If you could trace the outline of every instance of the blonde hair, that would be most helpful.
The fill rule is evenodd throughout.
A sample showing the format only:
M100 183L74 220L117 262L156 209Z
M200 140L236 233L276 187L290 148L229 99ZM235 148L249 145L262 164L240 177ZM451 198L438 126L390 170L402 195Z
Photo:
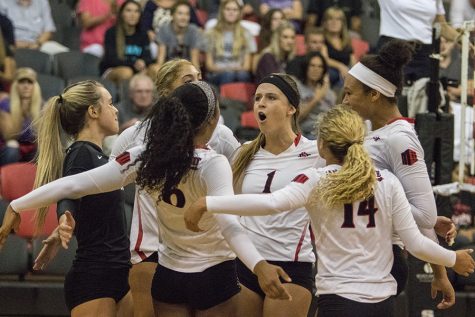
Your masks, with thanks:
M174 82L178 79L181 72L184 66L191 66L195 67L191 62L185 59L172 59L163 64L158 71L155 81L156 92L158 97L160 98L167 95L171 92L171 87Z
M326 113L320 114L317 120L317 128L318 142L323 142L331 152L342 164L341 169L337 172L326 175L312 191L309 201L312 205L320 201L330 207L362 200L366 200L373 196L375 181L376 183L376 173L371 159L364 148L363 143L365 135L365 126L361 117L353 110L345 105L337 105Z
M340 37L342 44L343 48L347 47L351 45L351 41L348 30L348 26L345 13L344 12L341 8L335 7L330 7L324 12L322 22L325 39L328 41L330 40L330 36L328 31L325 25L326 21L332 17L338 14L341 14L342 24L342 28L340 32Z
M18 92L18 84L19 80L17 77L13 82L11 86L10 93L10 111L11 119L15 126L21 127L24 119L23 112L21 105L21 98ZM40 86L36 80L33 83L33 90L30 103L29 115L34 127L34 123L40 116L41 108L43 103Z
M225 27L228 22L224 19L224 9L227 4L232 2L237 4L241 15L242 7L239 1L235 0L225 0L220 3L218 15L217 22L216 26L211 29L207 34L209 39L211 43L214 43L214 48L218 57L224 54L224 31ZM232 55L235 57L239 57L242 51L242 49L247 47L248 45L245 35L246 30L240 25L241 18L239 17L233 24L233 44Z
M279 62L288 61L294 58L295 54L295 42L294 47L290 53L286 57L285 54L282 50L280 44L280 39L282 35L285 30L289 29L295 32L295 28L291 22L284 20L279 26L272 34L270 44L265 48L261 51L261 56L266 53L270 53L275 56L275 57Z
M249 164L252 160L254 156L259 150L261 146L265 144L265 136L261 131L258 136L253 140L250 143L244 144L241 146L232 166L234 183L238 185L240 179L243 175L244 171ZM287 82L296 93L300 101L300 96L297 85L293 78L289 75L284 73L274 73L269 75L271 75L280 77ZM298 123L298 119L300 112L299 107L295 107L296 110L292 117L291 126L292 124L292 129L296 134L300 133L300 129Z
M99 103L101 96L99 88L104 86L98 82L89 80L73 84L63 90L62 94L49 99L47 104L43 110L42 115L37 124L39 128L37 140L38 144L37 159L37 169L34 186L36 188L62 177L62 173L64 156L63 146L61 141L62 131L66 133L68 138L76 138L78 134L84 127L86 123L86 114L90 106L97 108L100 112ZM35 217L37 233L43 226L48 209L48 206L37 210Z

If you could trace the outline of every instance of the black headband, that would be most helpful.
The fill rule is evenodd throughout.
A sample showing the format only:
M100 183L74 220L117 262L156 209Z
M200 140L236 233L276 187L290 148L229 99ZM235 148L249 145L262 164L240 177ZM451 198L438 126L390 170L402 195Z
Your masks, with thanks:
M264 78L260 81L259 85L263 83L269 83L274 85L280 89L288 99L291 104L295 107L297 108L299 105L299 96L289 83L280 76L278 75L269 75Z

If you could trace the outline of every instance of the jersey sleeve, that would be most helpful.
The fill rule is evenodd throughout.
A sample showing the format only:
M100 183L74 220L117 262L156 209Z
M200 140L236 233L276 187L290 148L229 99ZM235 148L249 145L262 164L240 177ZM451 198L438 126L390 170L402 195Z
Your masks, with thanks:
M245 265L253 272L256 264L264 259L257 250L248 237L244 229L239 222L238 217L231 215L214 215L223 236L231 248ZM218 156L210 160L202 175L207 187L207 193L213 195L233 195L232 174L231 167L224 156Z
M296 176L290 184L281 189L269 194L243 194L232 196L206 196L207 211L215 214L223 213L244 216L258 216L269 215L287 211L299 208L305 205L312 190L318 182L319 177L315 169L308 169L303 173Z
M421 234L417 227L411 212L411 207L408 202L402 186L398 179L396 177L392 177L391 182L391 192L389 196L391 199L391 204L393 223L393 229L399 236L403 242L407 250L413 255L421 260L440 265L451 267L455 264L456 256L455 252L450 250L445 249L436 243Z
M118 156L114 161L110 161L106 164L91 170L81 173L61 178L36 189L24 196L11 202L12 208L18 212L28 209L40 208L57 202L62 199L77 199L84 196L112 191L119 189L135 180L138 166L136 160L143 150L144 146L138 146L127 151Z
M407 135L397 135L390 138L387 143L389 159L392 167L392 173L398 178L402 185L407 198L411 206L412 213L418 227L425 229L433 229L436 223L437 217L437 209L424 158L424 154L420 144L415 144Z
M114 142L110 156L110 160L114 160L118 156L124 152L132 147L135 143L137 137L139 137L138 133L140 130L141 123L137 123L132 126L124 130L117 138Z

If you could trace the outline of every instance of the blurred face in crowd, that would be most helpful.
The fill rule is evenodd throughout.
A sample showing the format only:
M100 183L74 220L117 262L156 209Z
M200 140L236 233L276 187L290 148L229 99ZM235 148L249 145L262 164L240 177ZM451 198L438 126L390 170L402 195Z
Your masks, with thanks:
M230 24L234 23L238 21L240 17L240 8L237 2L235 1L229 1L224 5L222 14L225 22Z
M275 11L272 15L271 20L271 31L275 31L285 18L283 12L279 11Z
M34 82L30 79L24 78L19 80L18 81L17 86L17 90L20 97L20 99L28 99L32 98L34 87Z
M307 44L307 50L310 52L321 52L324 46L325 46L325 42L324 35L322 34L310 34L308 35Z
M324 66L322 58L318 56L314 56L310 61L307 70L307 79L310 81L315 82L321 80L324 74Z
M328 32L333 33L339 33L341 32L344 25L344 21L345 17L343 11L337 10L333 10L329 12L328 13L324 22L324 26Z
M450 56L453 48L454 47L454 43L450 41L447 41L444 37L440 37L440 55L444 57Z
M126 25L133 26L135 26L139 24L141 13L141 9L139 5L135 3L128 3L123 9L122 14L122 18Z
M285 52L290 52L294 49L295 45L295 32L292 28L287 28L282 31L280 38L280 45L281 49Z
M135 87L131 91L131 98L134 105L139 108L147 108L152 105L153 101L153 84L152 80L148 80L144 78L145 79L140 79L135 83Z
M173 22L176 27L181 28L185 28L189 25L190 19L190 8L186 5L179 5L175 10L173 14Z

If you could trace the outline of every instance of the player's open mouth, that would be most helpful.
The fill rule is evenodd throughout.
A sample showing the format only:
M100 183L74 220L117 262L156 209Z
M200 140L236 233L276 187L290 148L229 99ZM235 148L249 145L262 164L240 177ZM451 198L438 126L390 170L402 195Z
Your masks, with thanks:
M266 120L266 116L263 112L259 112L258 115L259 121L263 122L264 121Z

